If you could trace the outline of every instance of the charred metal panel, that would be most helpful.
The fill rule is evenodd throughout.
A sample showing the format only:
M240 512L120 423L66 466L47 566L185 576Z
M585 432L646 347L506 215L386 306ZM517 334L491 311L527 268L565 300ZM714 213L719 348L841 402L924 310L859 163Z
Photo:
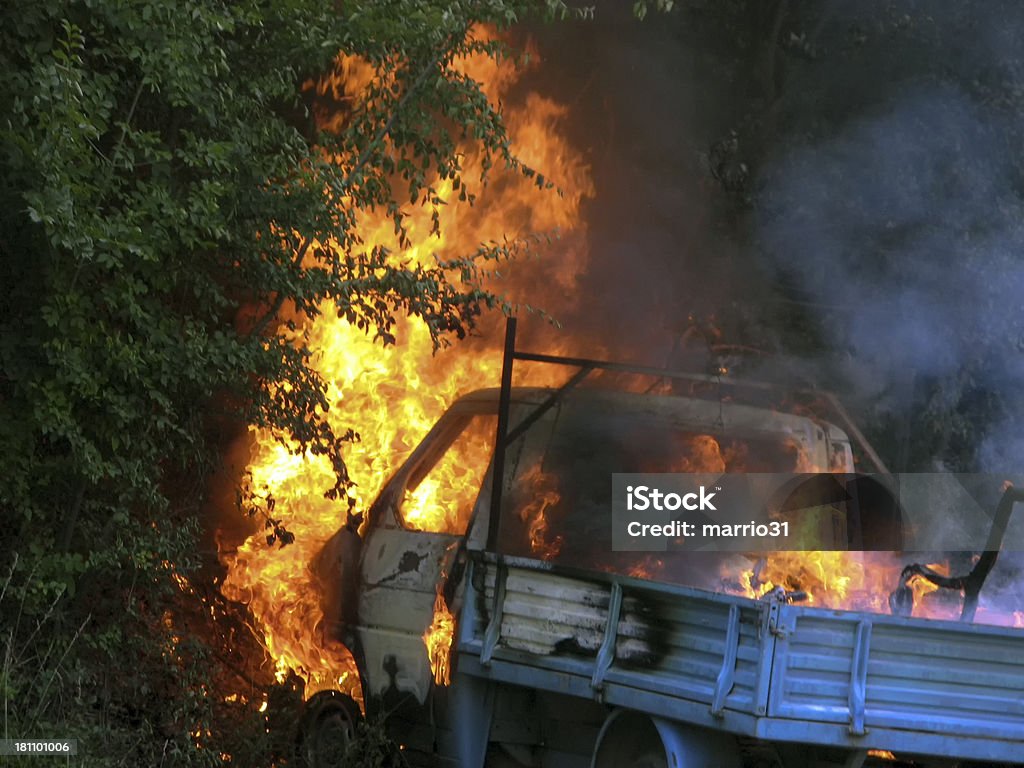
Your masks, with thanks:
M373 531L365 544L361 570L362 580L365 585L384 585L396 589L435 594L438 572L454 537L397 529L381 528Z
M320 590L321 608L324 614L323 629L327 637L344 642L346 631L356 622L359 593L359 573L358 569L362 547L362 541L357 532L358 519L350 518L349 522L328 540L312 562L312 569Z
M729 685L721 694L720 708L753 713L760 674L765 663L761 633L763 607L752 603L742 607L724 602L711 601L666 593L644 595L643 601L660 630L659 639L660 653L656 662L646 667L623 665L607 674L608 681L635 680L638 684L660 690L672 690L678 695L713 706L720 678ZM736 610L734 648L730 643L730 616L735 606Z
M540 655L560 654L565 653L595 656L603 641L608 621L612 587L608 584L589 584L579 580L548 573L511 568L506 581L498 646ZM657 654L655 638L658 632L646 610L636 598L627 596L622 599L615 645L615 659L619 661L648 662ZM485 577L485 602L489 605L494 601L495 569L490 569Z
M433 616L433 604L424 604L418 593L379 587L364 587L360 597L360 612L363 617L362 625L368 627L383 626L396 631L407 632L420 637L431 623Z

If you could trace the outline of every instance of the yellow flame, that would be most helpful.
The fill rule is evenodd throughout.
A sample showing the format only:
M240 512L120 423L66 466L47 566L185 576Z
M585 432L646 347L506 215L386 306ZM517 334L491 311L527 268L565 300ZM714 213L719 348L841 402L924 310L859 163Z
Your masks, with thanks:
M432 623L423 636L430 664L434 679L437 684L446 686L450 684L450 653L454 635L455 619L449 611L443 596L439 590L436 596L434 608L434 615Z
M404 248L396 241L393 220L383 211L362 213L358 232L367 250L378 245L390 248L395 262L433 266L434 253L447 257L474 252L479 243L560 229L557 259L529 262L531 301L565 308L585 256L580 204L594 192L587 164L564 137L565 108L540 94L530 94L520 108L509 108L508 91L522 75L512 60L494 61L480 54L458 62L459 69L482 84L493 104L502 103L514 151L524 162L542 171L563 193L540 190L535 180L511 174L496 175L473 207L455 204L459 195L449 180L434 179L438 194L447 204L440 207L441 236L433 235L430 208L412 207L408 228L411 246ZM457 395L499 382L500 345L472 339L466 354L435 353L424 324L400 319L394 331L399 343L386 348L343 320L331 306L323 306L321 315L305 327L315 366L328 386L329 420L339 434L352 427L362 438L345 452L357 507L365 510L383 484ZM306 680L306 695L339 685L359 699L354 663L348 651L316 630L323 618L316 581L308 566L325 542L343 523L348 505L324 499L323 492L335 482L330 464L322 457L297 455L265 431L253 430L250 470L255 491L272 494L277 502L275 513L296 537L287 547L268 543L264 531L257 531L236 550L221 553L228 572L221 589L228 598L248 603L280 678L290 669ZM487 444L466 447L477 455L476 463L460 460L460 452L451 452L449 477L419 488L404 510L414 527L449 532L462 523L449 515L463 497L479 491L479 481L465 473L477 470ZM340 58L335 73L313 85L344 103L353 104L375 73L359 60ZM481 161L470 147L465 147L465 179L476 178ZM503 268L499 292L513 292L526 273L511 279ZM336 118L338 128L350 110L340 109L337 115L317 116L322 121Z
M523 475L521 482L527 491L527 502L519 511L520 518L525 523L532 551L540 558L546 560L554 559L560 553L563 542L562 536L552 534L549 529L548 511L560 502L561 498L558 488L559 481L557 475L544 472L539 465L535 465Z

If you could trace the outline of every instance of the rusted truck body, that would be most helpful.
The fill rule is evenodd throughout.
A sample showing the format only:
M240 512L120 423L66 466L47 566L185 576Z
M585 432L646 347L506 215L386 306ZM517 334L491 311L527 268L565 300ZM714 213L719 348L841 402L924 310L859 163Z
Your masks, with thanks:
M1013 629L800 606L781 593L758 600L630 576L600 532L608 519L593 519L602 499L590 490L641 449L648 451L665 433L728 435L781 448L775 454L790 462L794 446L817 466L848 471L853 461L847 432L821 420L734 403L684 396L512 388L507 376L502 389L477 392L456 402L394 476L374 503L361 540L353 530L338 532L360 548L359 573L333 599L345 602L334 629L357 659L368 717L383 715L408 764L509 768L515 766L678 768L823 768L827 766L1024 764L1024 632ZM467 509L442 530L423 530L411 525L403 509L464 433L496 419L499 441ZM532 466L568 452L577 457L560 466L570 496L564 528L579 538L561 542L557 556L526 508L538 487L528 482ZM441 599L456 620L447 681L439 683L424 641ZM355 718L351 707L321 696L307 731ZM696 552L672 581L684 581L704 564ZM605 451L608 423L616 431L617 449ZM313 765L328 765L309 747L306 758Z

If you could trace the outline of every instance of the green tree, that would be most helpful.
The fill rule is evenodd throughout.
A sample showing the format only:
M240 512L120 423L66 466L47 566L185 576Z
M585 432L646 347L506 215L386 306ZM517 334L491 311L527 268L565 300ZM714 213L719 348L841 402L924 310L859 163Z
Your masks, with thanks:
M180 577L196 567L197 501L213 459L215 416L268 427L300 449L332 457L340 494L348 483L341 450L352 435L335 434L322 416L328 406L294 318L315 316L325 301L386 344L399 314L421 317L438 344L467 333L482 310L501 304L477 282L483 264L512 256L514 245L489 245L429 268L404 265L381 248L365 249L356 232L362 210L387 210L400 242L411 207L442 205L430 178L450 179L468 204L485 179L465 174L459 143L474 140L485 170L501 165L532 176L513 156L499 111L452 62L471 51L503 56L501 44L477 40L472 31L478 21L504 27L529 16L558 17L571 13L561 2L386 0L334 3L311 0L77 0L49 0L0 8L0 178L0 467L0 512L0 633L4 647L0 694L8 703L4 735L77 735L88 741L92 764L219 764L215 751L195 748L211 725L209 681L198 671L210 658L202 643L184 635L168 610L181 603ZM330 134L313 128L304 80L329 68L338 51L367 59L378 73Z

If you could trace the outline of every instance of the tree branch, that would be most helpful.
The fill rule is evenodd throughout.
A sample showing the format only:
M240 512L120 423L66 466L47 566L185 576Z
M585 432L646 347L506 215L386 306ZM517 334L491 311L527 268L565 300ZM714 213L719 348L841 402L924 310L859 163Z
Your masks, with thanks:
M112 152L111 157L115 162L125 139L130 121L133 116L138 104L144 85L144 78L141 78L135 93L127 115L122 125L121 133L117 142Z
M340 184L341 190L347 190L353 182L355 177L363 168L369 160L374 150L389 134L398 116L408 103L413 95L422 85L430 73L447 53L451 51L458 38L453 34L444 46L424 67L396 105L385 123L365 148ZM261 336L270 322L277 315L287 298L285 292L279 292L267 313L256 324L249 336ZM299 269L306 253L312 242L312 237L304 239L292 262L292 269ZM464 37L467 30L463 30L460 37Z

